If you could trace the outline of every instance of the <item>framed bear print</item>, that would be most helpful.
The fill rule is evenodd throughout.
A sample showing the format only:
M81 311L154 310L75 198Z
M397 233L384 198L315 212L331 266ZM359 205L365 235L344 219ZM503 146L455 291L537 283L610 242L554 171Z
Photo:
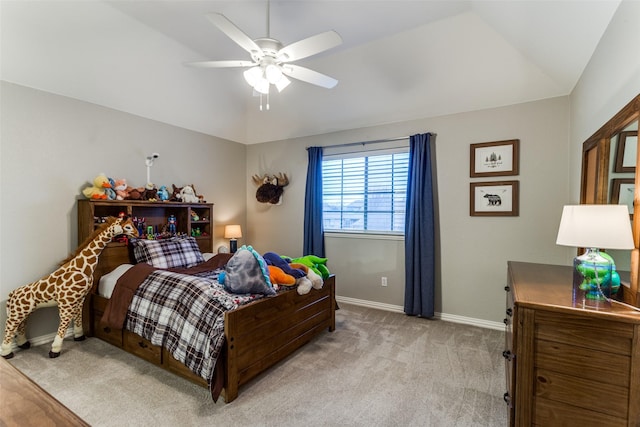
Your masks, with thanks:
M470 216L519 216L519 181L500 181L498 182L474 182L470 183Z

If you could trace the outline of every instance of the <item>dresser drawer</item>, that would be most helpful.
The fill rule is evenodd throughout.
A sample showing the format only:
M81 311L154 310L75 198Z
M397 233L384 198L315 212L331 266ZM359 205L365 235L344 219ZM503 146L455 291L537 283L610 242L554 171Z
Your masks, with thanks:
M548 311L538 310L535 315L535 339L556 342L589 349L630 356L633 342L634 328L633 324L611 321L600 318L577 317Z
M161 347L155 346L149 341L143 338L138 335L128 331L124 331L123 336L123 345L126 350L148 361L158 365L162 364L162 351Z

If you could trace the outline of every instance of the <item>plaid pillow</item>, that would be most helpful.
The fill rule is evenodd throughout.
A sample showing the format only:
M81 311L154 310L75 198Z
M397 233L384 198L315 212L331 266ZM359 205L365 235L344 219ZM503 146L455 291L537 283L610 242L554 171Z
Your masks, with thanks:
M183 238L174 238L155 240L136 239L132 241L134 256L137 263L144 262L158 268L186 268L194 266L205 261L194 237L185 237Z

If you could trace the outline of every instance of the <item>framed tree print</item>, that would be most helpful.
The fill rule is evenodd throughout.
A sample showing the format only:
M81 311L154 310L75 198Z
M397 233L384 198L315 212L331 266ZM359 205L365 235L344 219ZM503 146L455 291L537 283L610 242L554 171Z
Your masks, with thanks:
M471 144L470 161L470 177L506 176L519 174L519 139L501 141Z

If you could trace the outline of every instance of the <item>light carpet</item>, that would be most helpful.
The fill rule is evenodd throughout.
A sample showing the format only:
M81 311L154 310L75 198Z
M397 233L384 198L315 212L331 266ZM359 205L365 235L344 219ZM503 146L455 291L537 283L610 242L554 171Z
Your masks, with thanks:
M64 404L93 426L306 426L503 426L507 425L507 409L502 397L505 390L504 332L436 320L431 320L342 303L336 314L336 331L324 333L286 359L240 389L239 397L230 404L212 402L209 391L95 338L80 342L65 340L61 356L56 359L48 359L49 345L44 345L17 352L10 362Z

